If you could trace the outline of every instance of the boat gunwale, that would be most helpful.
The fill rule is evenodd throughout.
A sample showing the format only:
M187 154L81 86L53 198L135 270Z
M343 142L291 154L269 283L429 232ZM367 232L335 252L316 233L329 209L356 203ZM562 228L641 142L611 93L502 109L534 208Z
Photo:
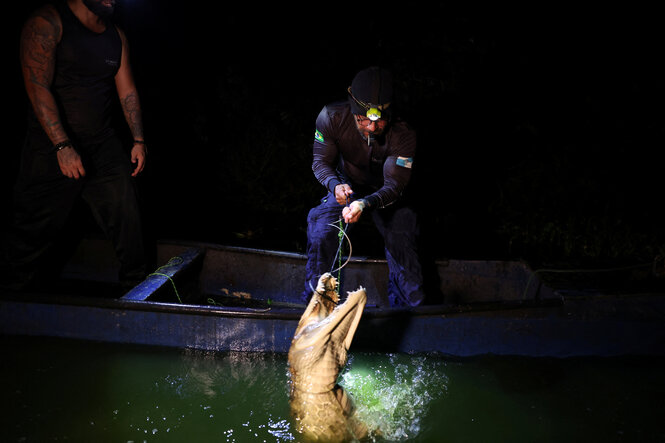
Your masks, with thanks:
M229 307L214 305L178 303L144 300L135 300L119 298L103 298L88 296L62 295L56 296L52 294L38 293L20 293L6 293L0 296L0 304L6 302L24 304L33 304L87 307L91 308L145 311L192 315L201 315L242 318L299 320L306 305L299 307L272 306L265 308L239 307ZM462 305L422 305L424 306L394 308L371 306L366 307L363 316L369 318L384 318L400 316L427 317L425 316L443 317L461 315L503 312L508 313L514 311L523 315L529 311L550 311L554 308L559 308L563 306L562 298L534 302L530 300L522 301L491 303L482 303Z

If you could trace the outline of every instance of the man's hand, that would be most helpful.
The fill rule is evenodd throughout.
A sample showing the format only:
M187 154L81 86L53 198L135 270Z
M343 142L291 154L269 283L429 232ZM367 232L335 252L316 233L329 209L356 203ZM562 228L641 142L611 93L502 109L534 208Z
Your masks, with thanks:
M136 164L136 167L131 176L137 176L144 168L146 160L147 154L147 149L144 143L134 143L133 147L131 151L131 161Z
M85 170L83 166L81 158L75 149L71 146L67 146L57 152L57 158L62 174L70 178L78 179L85 176Z
M335 187L335 196L336 200L339 205L346 205L349 197L353 195L353 192L351 188L348 184L340 184Z
M358 221L360 217L365 206L364 200L357 200L352 202L349 206L344 208L342 212L342 215L346 223L354 223Z

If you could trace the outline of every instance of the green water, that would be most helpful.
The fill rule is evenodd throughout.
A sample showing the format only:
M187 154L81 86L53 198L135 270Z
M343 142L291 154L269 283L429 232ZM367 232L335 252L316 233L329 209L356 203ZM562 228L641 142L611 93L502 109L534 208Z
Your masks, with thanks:
M219 353L45 339L0 337L3 350L0 371L0 394L2 398L0 442L35 442L58 441L91 442L300 442L289 419L288 380L285 354ZM631 358L611 359L538 359L498 357L455 360L441 357L361 353L352 351L350 361L340 381L354 399L359 413L370 426L381 428L384 437L376 441L464 442L636 442L665 441L663 397L665 393L664 359Z

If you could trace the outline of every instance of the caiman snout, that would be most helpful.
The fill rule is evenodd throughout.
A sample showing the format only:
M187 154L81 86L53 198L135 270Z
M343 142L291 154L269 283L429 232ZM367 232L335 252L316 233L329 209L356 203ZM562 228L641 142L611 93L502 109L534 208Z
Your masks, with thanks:
M316 290L316 295L323 297L325 299L326 297L330 299L335 303L339 303L339 295L337 291L337 279L329 273L324 273L319 279Z

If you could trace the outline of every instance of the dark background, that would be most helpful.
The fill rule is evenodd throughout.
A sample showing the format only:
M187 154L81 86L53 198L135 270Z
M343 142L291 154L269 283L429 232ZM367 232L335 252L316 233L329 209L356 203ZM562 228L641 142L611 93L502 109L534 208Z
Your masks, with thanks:
M146 138L149 144L148 166L139 179L148 240L172 238L304 252L307 211L324 195L310 168L315 117L325 103L342 98L356 71L374 64L392 69L396 80L396 110L418 130L419 144L410 193L423 217L423 236L429 255L441 259L517 259L539 264L604 266L608 264L650 262L665 249L662 207L664 128L663 26L654 10L617 8L581 9L577 6L514 8L497 7L458 9L442 2L384 7L378 4L332 3L300 9L283 4L264 7L252 2L231 7L224 2L190 2L167 0L119 0L116 18L130 38L132 64L142 101ZM8 80L3 154L2 203L7 209L24 131L25 100L18 61L18 41L21 23L40 1L24 1L10 15L4 65ZM357 254L381 255L381 241L368 225L360 224L352 237ZM95 226L79 222L77 229L95 235Z

